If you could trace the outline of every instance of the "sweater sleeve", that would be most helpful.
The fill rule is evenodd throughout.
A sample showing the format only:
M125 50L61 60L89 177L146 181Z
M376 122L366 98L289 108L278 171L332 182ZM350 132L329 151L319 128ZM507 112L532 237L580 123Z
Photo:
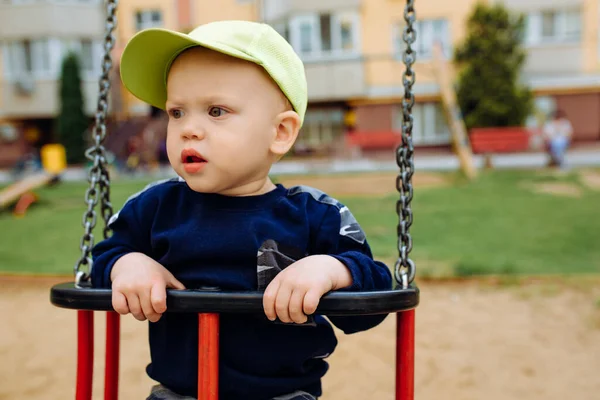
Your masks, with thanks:
M392 286L392 279L390 270L384 263L374 260L372 253L364 232L353 215L346 206L339 204L335 206L327 205L328 209L323 217L314 242L314 254L325 254L335 258L344 264L350 271L353 282L351 286L339 291L360 291L389 290ZM371 316L328 317L332 323L348 334L367 330L376 326L384 320L387 315L375 315Z
M109 222L109 226L112 230L112 236L100 242L92 249L93 265L91 273L92 286L100 288L111 288L111 281L110 277L112 269L116 261L123 256L129 253L138 252L151 256L152 247L150 240L151 219L152 212L148 210L148 201L143 199L143 195L128 200L120 211L114 215Z

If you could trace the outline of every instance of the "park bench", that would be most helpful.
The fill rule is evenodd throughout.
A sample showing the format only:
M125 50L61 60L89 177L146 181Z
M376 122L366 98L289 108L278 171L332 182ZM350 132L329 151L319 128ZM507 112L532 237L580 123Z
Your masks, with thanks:
M470 140L473 153L478 154L504 153L527 152L530 148L530 141L531 133L528 129L520 127L512 128L478 128L470 130Z
M374 131L370 132L366 131L355 131L347 134L347 144L351 147L358 147L362 150L377 150L390 149L394 148L401 143L401 136L399 132L389 131Z

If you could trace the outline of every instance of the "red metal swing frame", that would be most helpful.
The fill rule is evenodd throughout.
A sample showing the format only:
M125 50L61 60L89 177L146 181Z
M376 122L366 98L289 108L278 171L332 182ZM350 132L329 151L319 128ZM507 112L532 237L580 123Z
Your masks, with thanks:
M201 313L198 320L199 324L198 381L198 400L218 400L219 334L219 314L209 313ZM395 400L414 400L415 309L396 313L397 319L396 346L396 376ZM92 391L94 350L94 311L86 310L78 310L78 350L77 361L76 400L92 400ZM106 339L104 400L118 400L120 337L120 315L113 311L107 312Z

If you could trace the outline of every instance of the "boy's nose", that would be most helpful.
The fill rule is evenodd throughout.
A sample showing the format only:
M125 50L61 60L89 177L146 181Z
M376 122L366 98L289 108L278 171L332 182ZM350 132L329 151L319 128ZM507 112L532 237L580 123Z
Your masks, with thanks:
M193 126L186 126L182 131L181 136L183 139L190 140L200 140L204 138L205 136L205 132L203 128L199 126L195 125Z

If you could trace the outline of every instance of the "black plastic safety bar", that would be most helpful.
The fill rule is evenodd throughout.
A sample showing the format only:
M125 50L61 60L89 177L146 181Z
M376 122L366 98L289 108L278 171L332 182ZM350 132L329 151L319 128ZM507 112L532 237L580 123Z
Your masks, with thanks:
M329 293L322 297L316 312L317 314L335 316L384 314L409 310L416 308L419 302L419 290L414 284L405 289L398 287L392 290L359 292L340 291ZM263 292L233 292L213 290L175 290L167 289L167 306L168 312L188 313L263 313ZM50 297L51 303L57 307L81 310L113 311L112 302L112 293L110 289L103 289L80 287L76 287L73 282L56 284L52 287Z

